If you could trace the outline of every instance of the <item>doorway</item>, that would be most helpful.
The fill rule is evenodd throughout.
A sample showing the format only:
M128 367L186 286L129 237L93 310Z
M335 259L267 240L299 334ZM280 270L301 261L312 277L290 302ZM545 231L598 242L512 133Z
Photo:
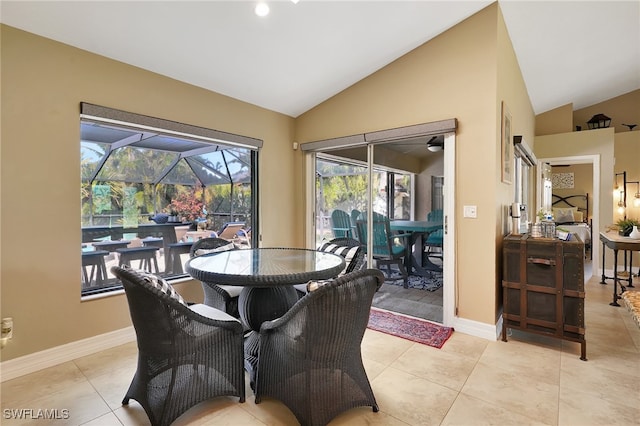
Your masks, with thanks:
M414 221L425 221L432 208L432 176L443 178L447 185L439 187L443 190L442 203L443 227L441 271L442 287L439 294L440 309L437 317L427 319L447 325L453 324L455 307L455 226L453 218L455 194L455 119L450 131L443 131L442 121L437 127L440 132L407 132L405 128L301 144L302 151L307 151L306 164L307 172L307 209L310 213L308 217L307 235L308 247L316 248L319 228L330 237L330 212L325 201L318 201L323 197L331 196L334 189L318 183L318 176L328 173L323 161L345 162L345 167L355 167L361 171L366 170L367 179L361 178L368 195L363 199L359 193L353 192L354 186L341 183L354 202L361 202L364 211L376 212L376 208L383 206L388 217L399 215L404 219ZM440 149L433 150L426 147L437 135L441 143ZM423 245L412 247L415 258L422 258ZM367 246L367 265L373 265L372 250ZM404 291L401 281L396 291ZM430 124L418 125L423 131ZM389 134L398 130L401 136ZM405 302L415 297L407 295ZM434 158L439 158L439 166L435 163ZM320 209L322 203L326 208Z
M598 273L600 266L600 246L598 237L600 232L600 159L598 155L586 155L579 156L548 158L542 158L538 159L537 175L537 200L536 198L537 209L540 209L543 203L541 198L542 190L542 165L546 163L557 170L558 166L587 165L591 165L590 169L592 194L589 194L590 203L589 210L591 229L591 242L590 246L591 252L589 258L591 264L591 268L585 267L585 279L587 279L587 274L590 270L589 278L594 274ZM577 188L576 195L582 194L587 191Z

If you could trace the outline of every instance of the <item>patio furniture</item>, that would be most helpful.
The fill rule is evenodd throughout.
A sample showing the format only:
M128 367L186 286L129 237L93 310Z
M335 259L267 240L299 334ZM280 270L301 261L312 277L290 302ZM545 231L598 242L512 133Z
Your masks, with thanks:
M181 255L184 254L189 254L192 247L194 243L192 240L187 242L181 242L173 243L168 245L168 253L167 262L166 262L169 266L171 273L176 274L183 274L184 272L182 264Z
M112 241L121 240L126 240L135 238L156 237L163 238L164 244L164 253L168 253L168 245L177 242L178 229L183 228L183 224L179 223L167 223L163 224L147 223L142 223L134 227L118 225L108 226L90 226L82 228L82 243L90 243L95 241L99 238L109 237ZM169 259L165 254L165 271L170 269ZM131 235L131 238L126 238L127 234ZM131 247L136 242L132 242Z
M361 215L362 214L360 210L356 209L352 209L351 214L350 212L351 221L351 225L354 233L353 238L360 240L357 231L357 220L362 218Z
M353 237L351 218L348 213L344 211L339 209L334 209L331 215L332 230L335 238L349 238Z
M226 222L220 230L212 236L231 241L237 236L237 233L245 227L245 222Z
M259 337L258 332L262 323L284 315L299 299L292 285L309 281L327 279L337 276L345 267L345 260L340 256L313 250L289 248L255 248L244 250L231 250L197 256L188 260L185 266L188 273L196 279L206 282L214 282L220 285L231 285L244 286L238 301L238 309L243 326L252 330L245 336L245 368L250 374L250 383L254 382Z
M365 262L364 255L364 251L361 246L359 241L352 238L335 238L323 244L318 250L339 255L345 259L346 267L338 276L341 276L351 272L359 270L363 267ZM294 286L298 293L299 297L304 296L307 292L307 283L295 284Z
M244 286L221 285L211 282L201 281L204 294L204 304L221 310L237 318L239 317L238 306L238 298ZM234 249L235 247L233 243L225 239L212 237L199 240L193 244L189 253L191 257Z
M430 233L427 238L423 246L425 248L423 256L423 264L429 261L430 257L441 259L444 257L442 252L444 231L442 227L439 229Z
M203 238L208 238L213 236L217 236L215 232L210 230L205 230L203 231L188 231L185 233L185 237L186 241L192 241L194 242Z
M286 313L280 318L262 323L260 331L258 367L255 385L255 403L259 404L265 396L278 399L290 409L302 425L325 425L341 413L359 406L371 406L374 412L378 412L378 406L362 362L361 344L368 322L372 299L377 289L384 281L384 275L374 268L348 274L320 286L301 299Z
M141 241L144 247L154 247L163 248L164 246L164 242L163 238L149 237L147 237L141 240Z
M391 264L397 265L404 288L408 288L408 274L404 264L405 258L409 251L407 238L411 236L411 233L401 234L393 234L391 230L389 218L376 212L373 212L373 257L376 261L377 267L386 265L388 279L397 279L392 275ZM361 217L366 219L358 219L356 223L358 235L361 243L366 251L367 245L367 227L366 212L363 212Z
M107 240L103 241L98 241L91 243L93 247L97 250L105 250L109 252L115 252L119 248L126 248L131 241L129 240Z
M221 396L238 396L240 402L245 402L245 385L242 356L243 350L243 331L240 322L226 313L202 304L187 306L182 299L166 281L154 275L128 268L112 267L111 272L122 281L128 301L131 318L136 332L138 347L138 365L131 384L121 404L128 405L130 398L138 401L145 411L152 425L168 426L183 413L202 401Z
M427 217L427 221L431 221L433 222L438 221L442 222L443 220L443 210L441 209L437 209L429 212L428 211Z
M239 230L233 240L234 244L239 248L251 248L251 228L244 229L244 228Z
M131 261L139 260L139 268L152 272L152 265L153 265L156 273L159 273L158 262L155 254L159 251L159 247L134 247L132 248L122 248L115 250L119 255L119 266L127 265L131 267Z
M109 252L104 250L97 250L93 251L82 251L82 267L83 287L91 286L95 278L95 284L99 286L107 279L107 273L105 261L105 256L109 255ZM90 268L90 272L87 274L87 268Z
M432 233L442 229L442 222L437 220L433 221L394 220L390 222L390 228L392 232L398 232L402 235L408 235L407 253L405 257L405 267L410 274L421 276L429 276L429 271L442 271L442 267L430 261L428 257L424 255L424 245ZM417 257L413 255L414 248L417 255Z

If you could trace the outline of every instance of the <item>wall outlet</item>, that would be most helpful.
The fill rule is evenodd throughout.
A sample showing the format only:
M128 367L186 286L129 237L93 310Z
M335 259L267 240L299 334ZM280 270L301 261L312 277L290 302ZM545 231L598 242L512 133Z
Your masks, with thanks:
M473 205L465 205L463 211L463 217L470 218L477 218L477 206Z

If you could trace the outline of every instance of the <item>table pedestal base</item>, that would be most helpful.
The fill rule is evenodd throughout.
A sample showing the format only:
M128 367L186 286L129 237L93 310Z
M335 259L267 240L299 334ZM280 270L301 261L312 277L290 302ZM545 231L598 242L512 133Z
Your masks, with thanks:
M263 322L272 320L282 316L297 302L298 298L297 292L293 286L280 286L276 287L245 287L240 294L238 302L239 314L244 326L252 329L246 336L244 345L245 353L245 369L249 372L251 387L255 382L255 373L258 359L259 339L259 333L260 327Z

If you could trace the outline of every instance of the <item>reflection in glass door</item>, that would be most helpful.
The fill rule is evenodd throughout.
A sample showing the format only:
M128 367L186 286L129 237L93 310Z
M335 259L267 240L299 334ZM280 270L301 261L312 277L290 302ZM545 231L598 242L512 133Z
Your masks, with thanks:
M316 248L324 242L339 237L346 237L357 238L355 231L355 220L359 213L366 210L368 193L367 180L367 166L347 157L327 156L317 156L316 165L316 180L315 185L316 191L315 204L316 218Z

